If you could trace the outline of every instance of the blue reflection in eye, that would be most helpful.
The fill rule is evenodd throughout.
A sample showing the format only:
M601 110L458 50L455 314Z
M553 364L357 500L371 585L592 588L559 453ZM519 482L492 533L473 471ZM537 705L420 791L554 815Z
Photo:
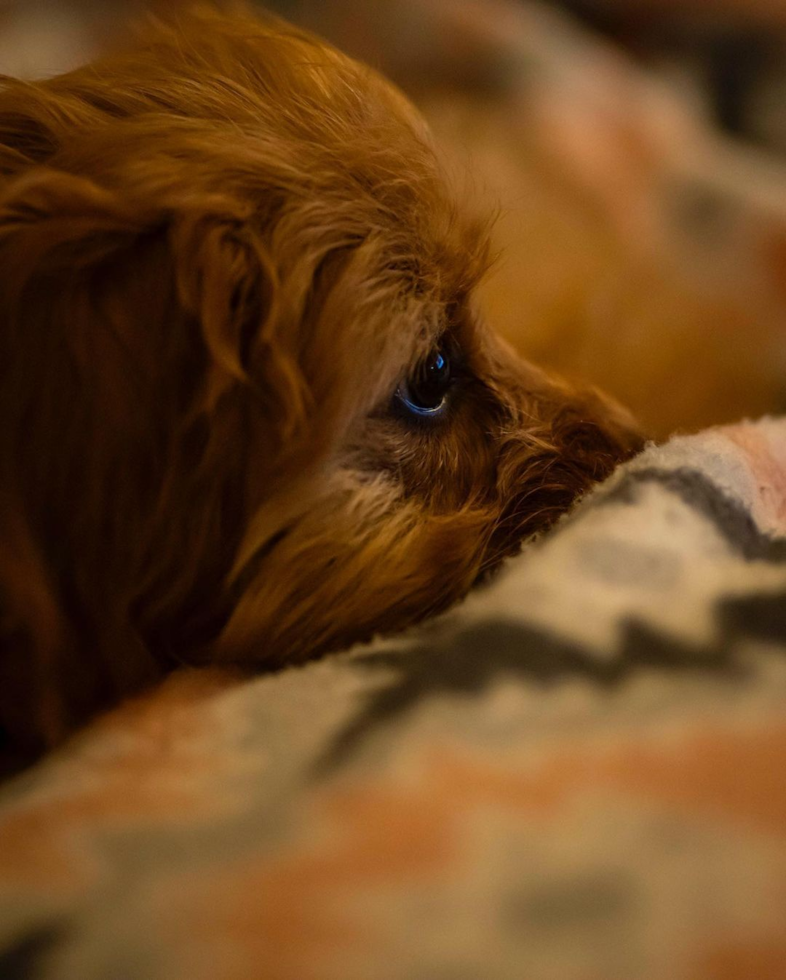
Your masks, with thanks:
M443 398L439 405L432 407L427 407L419 405L407 398L405 392L407 387L401 386L397 392L397 396L403 405L414 414L421 416L435 416L441 414L445 407L446 399Z
M410 413L421 417L433 417L442 413L447 403L447 396L451 381L450 362L441 349L437 348L417 367L412 376L402 383L397 390L396 396L399 401Z

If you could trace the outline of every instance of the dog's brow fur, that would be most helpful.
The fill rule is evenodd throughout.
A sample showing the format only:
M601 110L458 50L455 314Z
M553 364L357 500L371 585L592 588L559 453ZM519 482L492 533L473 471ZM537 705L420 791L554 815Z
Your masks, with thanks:
M97 709L144 685L177 663L227 662L278 665L338 649L378 631L399 629L447 605L637 446L637 438L623 414L594 395L549 381L490 335L471 298L488 260L485 229L456 205L416 111L384 80L314 38L274 20L202 10L169 23L155 22L105 59L67 75L38 83L2 82L0 104L0 725L32 753L55 743ZM444 418L420 424L395 410L394 391L445 334L457 347L457 377Z

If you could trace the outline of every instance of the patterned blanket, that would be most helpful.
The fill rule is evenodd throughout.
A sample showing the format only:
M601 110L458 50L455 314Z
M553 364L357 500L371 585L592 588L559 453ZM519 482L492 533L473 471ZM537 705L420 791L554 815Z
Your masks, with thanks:
M784 980L786 964L786 421L768 420L681 438L643 452L461 607L416 631L308 665L249 681L207 672L186 672L99 722L61 753L3 788L0 806L0 978L64 980L708 980Z

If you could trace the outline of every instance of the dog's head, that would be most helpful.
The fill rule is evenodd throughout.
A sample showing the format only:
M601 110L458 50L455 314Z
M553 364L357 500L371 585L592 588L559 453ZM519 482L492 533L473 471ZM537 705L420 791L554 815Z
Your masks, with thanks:
M0 600L2 711L6 726L54 740L93 709L178 662L255 662L277 665L345 646L374 632L398 629L451 603L527 536L542 529L639 444L623 416L596 396L550 382L493 338L473 304L473 288L488 262L484 229L464 216L446 188L434 153L414 109L382 79L314 39L281 24L206 14L151 28L131 47L78 72L38 84L6 83L0 95Z

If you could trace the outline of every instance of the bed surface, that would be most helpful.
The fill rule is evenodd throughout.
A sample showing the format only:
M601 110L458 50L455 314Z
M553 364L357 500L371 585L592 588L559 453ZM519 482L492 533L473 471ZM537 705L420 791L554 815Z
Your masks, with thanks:
M452 613L406 635L253 681L189 671L100 721L58 755L5 787L0 804L0 975L4 978L194 980L411 980L521 980L781 980L786 956L786 422L768 420L674 440L662 448L650 448L584 501L562 524Z

